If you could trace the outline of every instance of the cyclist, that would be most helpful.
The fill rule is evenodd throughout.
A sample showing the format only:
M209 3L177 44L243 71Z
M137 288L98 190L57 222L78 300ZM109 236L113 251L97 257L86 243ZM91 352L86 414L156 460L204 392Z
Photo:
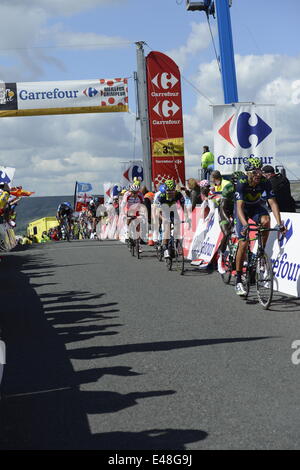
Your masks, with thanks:
M235 171L231 176L231 180L226 183L223 188L222 192L220 192L220 198L218 201L219 223L221 230L223 234L223 238L221 241L218 252L219 256L218 261L218 270L220 274L224 274L225 272L223 256L224 252L225 252L229 237L230 236L233 224L234 197L236 185L238 180L246 176L242 171Z
M95 234L96 232L97 219L96 212L97 214L97 209L100 203L100 201L99 197L95 196L94 196L89 203L88 206L89 215L91 219L92 229L92 233Z
M163 182L162 185L161 183L158 189L159 189L154 195L152 207L152 211L151 215L152 219L151 221L153 232L153 239L154 243L158 243L160 232L161 234L161 224L162 220L160 214L159 207L160 209L160 204L159 199L161 195L165 194L166 190L166 186Z
M67 223L68 223L68 227L69 233L71 230L71 226L73 211L72 206L70 202L63 202L58 206L57 213L56 217L60 224L61 225L64 218L66 217Z
M165 181L165 193L161 193L161 194L157 199L157 204L159 204L162 220L163 243L164 257L166 258L170 258L170 254L168 248L170 232L170 224L173 224L175 227L176 221L178 224L179 217L177 203L183 210L185 206L185 200L183 194L179 191L176 190L176 184L174 180L170 179ZM164 210L166 207L168 210ZM170 211L171 207L173 211Z
M129 227L132 221L139 216L143 206L142 205L144 201L144 197L140 190L140 185L135 182L129 186L129 190L125 192L122 201L122 212L126 215L127 221L127 232L126 239L130 238L129 237Z
M236 187L234 210L234 214L237 236L239 240L236 258L236 269L237 273L235 290L237 295L243 296L246 292L243 286L241 276L248 242L244 239L248 228L248 219L251 218L255 223L260 224L265 228L270 228L270 218L268 210L262 205L261 196L265 191L266 197L279 227L282 232L286 230L281 220L280 212L270 182L262 176L262 166L261 159L257 157L249 157L245 164L245 169L246 175L238 180ZM263 242L266 246L269 232L265 231L263 238Z

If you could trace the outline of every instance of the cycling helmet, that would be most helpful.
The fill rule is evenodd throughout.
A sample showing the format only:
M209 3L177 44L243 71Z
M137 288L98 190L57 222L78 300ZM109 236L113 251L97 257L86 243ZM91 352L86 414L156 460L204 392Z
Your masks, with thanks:
M231 180L234 185L238 182L238 180L246 176L245 175L242 171L235 171L231 176Z
M166 190L166 186L165 184L161 184L159 187L159 190L161 194L165 194Z
M250 157L246 162L244 165L244 168L246 172L249 171L257 170L262 168L262 163L260 158L256 157Z
M169 179L165 181L166 190L168 191L168 190L170 191L175 190L176 186L175 181L171 179Z
M134 177L133 180L133 184L134 184L140 187L141 183L140 179L139 179L136 177Z
M139 191L140 187L140 186L134 183L134 184L131 185L129 189L130 191L135 192Z
M154 193L152 192L148 192L143 196L146 198L150 199L152 201L154 197Z
M204 187L208 187L210 186L210 182L208 180L204 179L205 180L201 180L199 184L201 188L202 186L202 188Z
M70 202L63 202L63 205L68 206L66 207L72 208L72 206Z

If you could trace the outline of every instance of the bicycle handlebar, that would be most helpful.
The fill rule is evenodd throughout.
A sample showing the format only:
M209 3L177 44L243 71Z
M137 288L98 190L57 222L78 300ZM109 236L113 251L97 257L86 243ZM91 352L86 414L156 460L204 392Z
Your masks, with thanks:
M273 228L266 228L260 225L248 224L247 231L254 231L258 232L258 231L262 232L267 231L275 231L279 232L280 230L281 229L277 227Z

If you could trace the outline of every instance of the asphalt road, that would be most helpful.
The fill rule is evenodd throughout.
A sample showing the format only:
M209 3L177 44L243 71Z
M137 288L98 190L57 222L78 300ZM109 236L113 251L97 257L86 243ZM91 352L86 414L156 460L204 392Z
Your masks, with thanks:
M91 241L51 243L11 253L4 257L0 265L1 313L0 318L3 338L7 345L7 363L1 388L0 413L0 449L103 449L116 450L131 449L180 450L205 449L299 449L300 438L299 417L299 388L300 366L292 363L292 343L300 338L300 300L276 294L270 311L263 311L252 294L247 302L234 295L233 287L224 285L217 272L201 272L190 269L184 276L168 271L147 248L142 260L132 259L126 247L118 242Z

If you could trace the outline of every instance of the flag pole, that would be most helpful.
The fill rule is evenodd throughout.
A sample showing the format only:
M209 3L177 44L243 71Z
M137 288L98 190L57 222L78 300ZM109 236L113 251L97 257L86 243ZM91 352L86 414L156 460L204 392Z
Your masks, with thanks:
M76 181L75 185L74 200L74 211L75 213L76 205L76 201L77 187L78 182Z

